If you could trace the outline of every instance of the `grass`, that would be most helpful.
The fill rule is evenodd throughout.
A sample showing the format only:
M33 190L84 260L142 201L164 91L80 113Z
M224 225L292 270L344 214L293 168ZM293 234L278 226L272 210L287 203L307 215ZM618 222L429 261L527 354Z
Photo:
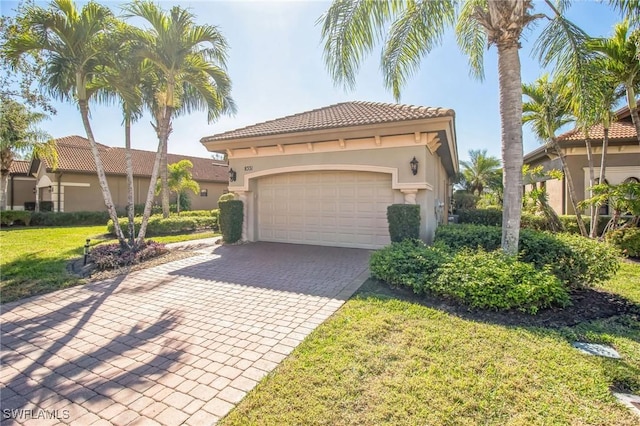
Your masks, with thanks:
M220 424L225 425L279 424L334 425L368 424L385 425L474 425L478 424L517 425L551 424L638 425L638 419L615 400L610 391L612 387L640 392L640 321L633 315L580 324L575 327L559 329L508 326L465 319L409 301L388 296L381 284L370 281L362 292L350 300L331 318L312 333L277 369L266 377ZM640 304L640 265L624 264L618 276L605 285L609 290ZM612 344L621 354L624 360L613 360L579 354L570 344L576 338Z
M22 228L4 230L0 231L0 301L4 303L84 283L86 281L68 273L66 268L69 260L82 256L86 238L90 238L92 245L116 241L104 234L106 227L102 226ZM150 238L156 241L167 243L212 237L218 235L211 232L155 237Z

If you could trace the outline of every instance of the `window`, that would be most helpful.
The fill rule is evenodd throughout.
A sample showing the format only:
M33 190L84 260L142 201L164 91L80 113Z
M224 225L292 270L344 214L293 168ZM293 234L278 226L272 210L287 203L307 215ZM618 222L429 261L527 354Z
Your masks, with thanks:
M200 196L203 197L207 197L208 195L208 189L201 189L200 192Z

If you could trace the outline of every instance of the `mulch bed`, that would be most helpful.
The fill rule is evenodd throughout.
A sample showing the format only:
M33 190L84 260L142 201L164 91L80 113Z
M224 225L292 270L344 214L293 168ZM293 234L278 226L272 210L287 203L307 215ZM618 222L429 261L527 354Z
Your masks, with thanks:
M629 314L640 319L640 305L614 294L598 289L585 289L571 293L572 305L562 309L558 308L545 309L540 311L535 315L530 315L516 310L499 312L473 309L454 301L433 295L420 296L415 294L409 289L392 287L385 283L370 278L358 291L361 296L374 295L382 295L412 302L443 311L466 319L509 326L527 326L553 328L558 328L568 326L574 326L580 323L603 319Z
M117 276L144 269L160 265L166 263L191 257L200 254L195 252L177 249L175 249L157 257L149 259L137 264L110 270L99 271L92 263L85 265L83 263L83 258L79 258L72 261L67 265L67 270L72 274L85 278L90 282L98 281L112 278Z

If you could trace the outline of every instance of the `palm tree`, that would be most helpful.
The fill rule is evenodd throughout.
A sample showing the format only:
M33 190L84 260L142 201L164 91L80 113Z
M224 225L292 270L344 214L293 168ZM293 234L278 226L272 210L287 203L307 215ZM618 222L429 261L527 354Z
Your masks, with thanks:
M570 201L573 207L581 234L587 237L587 231L580 211L573 181L565 156L557 140L556 133L561 127L573 121L568 97L569 93L566 87L559 81L551 81L546 73L532 84L522 84L523 93L528 99L523 105L523 122L529 124L538 138L554 150L560 159L567 186Z
M192 162L187 159L168 165L168 184L170 191L176 193L177 211L178 215L180 212L180 200L181 194L186 193L187 189L191 191L195 194L198 194L200 189L199 185L192 177L191 170L193 166ZM157 191L161 189L161 182L158 180Z
M162 185L162 193L161 197L164 217L169 217L169 196L167 158L168 138L172 128L172 120L175 115L184 112L207 109L209 122L216 119L223 113L234 112L235 106L230 96L231 82L226 72L227 42L215 25L195 25L193 14L176 5L166 12L150 1L135 1L124 8L130 15L142 18L149 23L150 27L147 31L140 30L136 32L137 41L140 45L138 54L154 68L155 81L148 96L151 111L155 121L154 126L159 139L160 161L160 174Z
M606 74L615 79L616 84L624 87L632 121L636 129L637 137L640 144L640 119L638 112L635 88L640 78L640 62L637 57L638 51L636 43L630 37L629 23L625 20L614 27L614 35L610 38L592 38L587 41L587 47L598 54L599 63Z
M500 164L499 159L491 156L487 156L487 150L469 150L470 161L460 161L463 168L462 173L467 186L470 191L478 196L482 195L485 188L490 186L495 179L496 172L499 172Z
M142 94L141 90L144 72L143 62L133 54L135 46L130 37L132 29L122 22L117 22L115 30L108 41L107 52L104 65L99 66L96 78L91 84L98 89L98 98L106 102L119 101L123 114L123 119L125 134L125 160L127 187L128 242L130 247L134 249L136 242L134 220L134 194L133 171L131 152L131 123L141 117L143 104ZM143 222L148 221L149 214L143 217ZM157 175L158 165L155 165L154 171ZM151 203L153 200L153 195L151 195Z
M15 59L28 52L46 52L45 74L47 79L47 85L52 93L61 100L74 100L78 105L87 137L90 142L91 149L96 167L98 179L107 210L114 223L116 236L122 245L127 245L123 233L119 225L116 211L108 185L104 169L94 137L89 118L89 102L96 90L91 84L96 69L101 64L105 41L113 26L114 18L109 9L94 2L87 3L79 11L71 0L53 0L47 10L35 5L26 9L25 16L29 30L18 34L7 42L6 51L8 58Z
M6 210L8 181L9 172L14 159L21 156L46 158L55 169L57 162L57 154L55 142L49 135L37 127L38 123L48 117L44 114L31 111L24 105L4 96L0 96L0 206L0 210Z
M382 54L382 63L385 85L392 90L396 99L400 99L400 91L409 76L419 68L421 59L440 43L447 27L455 25L458 42L463 51L469 55L472 75L482 78L483 72L483 52L487 46L496 45L498 53L498 72L500 91L500 114L502 126L501 134L505 184L502 247L509 254L517 254L522 203L522 168L523 162L521 69L519 56L520 40L523 31L532 21L545 16L541 14L532 14L533 0L471 0L463 2L458 12L456 0L430 1L405 1L401 2L366 0L335 0L322 18L322 36L325 42L325 62L335 82L351 86L355 85L355 74L365 55L369 53L382 38L384 32L388 30ZM542 34L540 52L550 61L556 58L570 56L567 52L580 44L574 43L584 34L562 17L562 10L555 8L549 0L544 0L554 16ZM563 36L565 41L571 37L571 43L558 43Z

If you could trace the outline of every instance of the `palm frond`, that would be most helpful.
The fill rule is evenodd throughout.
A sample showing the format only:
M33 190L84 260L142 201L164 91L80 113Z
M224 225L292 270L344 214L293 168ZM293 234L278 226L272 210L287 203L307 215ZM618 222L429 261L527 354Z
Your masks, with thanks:
M476 10L479 8L486 9L486 0L470 0L463 3L460 12L455 30L456 34L457 42L461 50L468 56L470 69L469 72L471 76L480 80L484 80L484 69L483 54L487 47L487 37L486 33L481 25L477 20Z

